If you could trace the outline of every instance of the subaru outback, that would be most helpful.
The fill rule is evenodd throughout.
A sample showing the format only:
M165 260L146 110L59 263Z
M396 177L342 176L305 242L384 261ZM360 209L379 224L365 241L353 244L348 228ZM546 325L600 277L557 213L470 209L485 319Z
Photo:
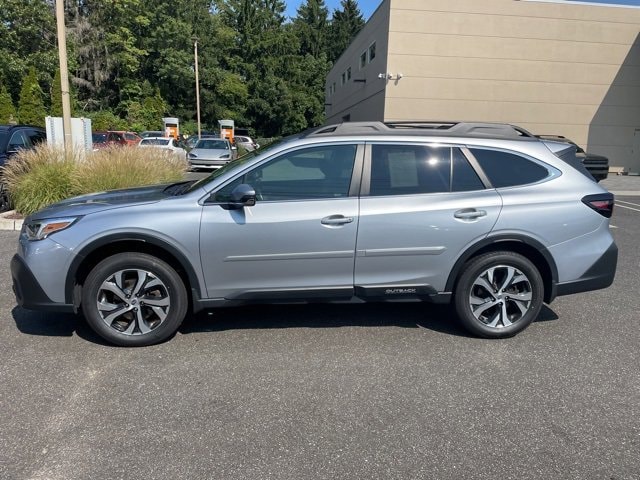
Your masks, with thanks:
M201 180L92 194L62 201L26 218L11 266L15 295L22 308L82 313L91 327L103 338L117 345L138 346L153 344L171 337L189 312L248 303L316 301L423 301L452 304L462 324L473 334L490 338L509 337L523 330L538 316L542 306L558 296L608 287L614 279L618 252L608 227L614 204L614 196L565 160L575 155L569 144L538 139L522 129L511 125L462 123L443 124L358 122L319 127L233 161Z

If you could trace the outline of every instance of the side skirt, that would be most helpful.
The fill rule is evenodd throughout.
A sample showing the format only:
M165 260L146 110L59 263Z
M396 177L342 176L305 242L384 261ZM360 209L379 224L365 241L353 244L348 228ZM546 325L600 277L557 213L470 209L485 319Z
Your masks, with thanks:
M228 298L200 299L196 290L192 288L193 308L193 313L208 309L220 308L256 304L300 304L323 303L358 303L381 302L426 302L440 304L450 303L452 296L451 292L438 292L429 285L379 285L375 286L348 288L307 289L279 290L264 290L247 292Z

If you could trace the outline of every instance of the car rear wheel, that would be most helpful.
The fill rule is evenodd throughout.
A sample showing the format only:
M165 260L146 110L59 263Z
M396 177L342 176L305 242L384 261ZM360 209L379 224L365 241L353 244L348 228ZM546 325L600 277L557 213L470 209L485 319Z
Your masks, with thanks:
M107 258L98 264L89 274L84 284L82 292L82 311L88 323L97 334L111 343L123 346L146 346L161 342L175 333L185 317L188 305L188 299L185 286L181 278L173 268L165 262L150 255L139 253L122 253Z
M457 314L465 328L476 335L488 338L503 338L512 336L526 328L539 314L543 303L544 289L542 277L536 267L524 256L511 252L492 252L480 256L468 263L461 275L455 291L455 306Z

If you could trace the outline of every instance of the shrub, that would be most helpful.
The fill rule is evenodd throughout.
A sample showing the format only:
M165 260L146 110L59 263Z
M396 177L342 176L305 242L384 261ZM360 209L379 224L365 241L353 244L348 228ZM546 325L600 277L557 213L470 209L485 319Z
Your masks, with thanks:
M152 148L120 147L116 146L94 152L87 156L86 160L78 165L78 179L80 190L84 193L179 181L183 178L188 166L185 160L170 152Z
M52 203L77 195L100 191L177 181L182 179L188 167L186 160L168 152L151 148L117 147L84 154L78 151L65 152L60 148L42 145L35 149L22 151L15 155L4 167L4 180L15 208L19 213L27 215L37 211Z
M61 149L42 146L32 150L23 150L5 164L3 174L11 200L16 210L25 215L32 213L47 205L75 195L79 193L75 178L75 171L78 160L78 155L75 151L67 154Z

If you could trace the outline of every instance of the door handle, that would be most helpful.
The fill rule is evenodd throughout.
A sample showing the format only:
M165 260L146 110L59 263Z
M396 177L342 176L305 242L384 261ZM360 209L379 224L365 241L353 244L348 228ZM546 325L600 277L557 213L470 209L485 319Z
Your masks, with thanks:
M351 223L354 221L354 217L345 217L342 215L332 215L324 218L320 221L324 225L335 226Z
M459 210L454 213L454 217L460 219L467 220L471 220L486 216L487 212L483 210L478 210L472 208L466 209Z

